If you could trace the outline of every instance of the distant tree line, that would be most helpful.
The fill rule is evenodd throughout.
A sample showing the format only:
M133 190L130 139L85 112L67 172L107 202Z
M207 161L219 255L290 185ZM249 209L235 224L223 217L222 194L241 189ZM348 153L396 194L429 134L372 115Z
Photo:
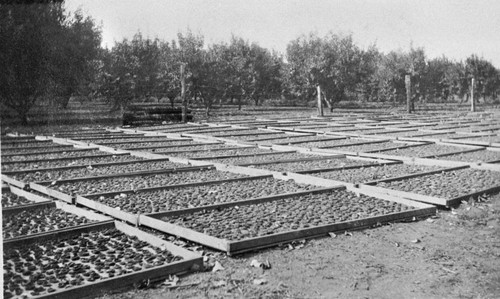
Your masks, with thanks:
M168 41L146 38L139 32L130 40L118 41L111 49L101 48L101 30L94 20L79 12L66 13L58 0L47 4L17 5L0 5L0 63L3 69L0 73L0 103L17 111L21 120L26 123L28 112L37 100L51 98L62 110L66 107L71 96L84 96L90 98L105 98L117 109L124 109L131 101L166 100L173 106L180 93L180 65L185 64L187 95L190 102L203 105L208 113L214 104L234 104L240 107L244 104L260 105L264 100L285 105L304 105L315 99L317 86L321 87L322 96L331 109L340 101L388 102L399 103L405 100L405 75L411 74L414 101L427 102L468 101L471 91L471 78L475 79L474 93L484 100L495 101L499 99L500 85L500 71L488 61L474 54L459 63L444 57L428 59L423 48L411 47L409 51L380 52L375 45L363 49L354 43L352 36L330 33L323 37L313 34L305 35L289 42L285 55L274 52L236 36L232 36L230 41L206 45L203 36L189 31L179 33L176 40Z

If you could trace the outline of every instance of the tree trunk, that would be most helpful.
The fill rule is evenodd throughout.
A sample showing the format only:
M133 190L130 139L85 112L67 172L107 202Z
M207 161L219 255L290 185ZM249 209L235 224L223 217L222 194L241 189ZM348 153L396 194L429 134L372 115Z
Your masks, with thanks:
M242 106L241 99L241 97L238 97L238 110L241 110Z
M27 114L28 114L27 112L29 111L20 111L19 114L21 122L21 123L23 126L27 126L28 124L28 119Z
M70 102L70 97L65 97L63 96L60 102L62 109L66 109L68 108L69 100Z

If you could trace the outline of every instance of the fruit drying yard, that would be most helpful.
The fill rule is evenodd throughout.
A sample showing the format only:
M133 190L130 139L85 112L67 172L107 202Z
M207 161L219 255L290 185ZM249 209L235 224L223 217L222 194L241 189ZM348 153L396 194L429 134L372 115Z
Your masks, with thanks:
M329 236L353 236L348 231L367 231L382 224L420 220L500 192L500 122L494 113L455 115L407 115L378 112L358 112L321 117L293 115L269 117L221 118L216 121L131 128L38 128L37 132L1 135L2 208L4 275L4 298L97 295L133 286L169 285L168 291L175 292L177 275L219 268L223 254L231 264L243 255L269 247L299 249L309 240ZM279 288L250 296L285 295L286 291ZM291 293L298 296L315 297L315 293ZM227 280L213 288L229 288ZM266 283L257 279L256 286ZM238 282L231 282L238 290Z

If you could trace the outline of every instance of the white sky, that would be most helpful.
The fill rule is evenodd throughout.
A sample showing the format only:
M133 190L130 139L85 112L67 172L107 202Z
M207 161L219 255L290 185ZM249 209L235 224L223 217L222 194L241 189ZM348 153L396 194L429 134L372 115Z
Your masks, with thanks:
M140 30L145 37L156 37L169 41L176 38L178 31L185 32L188 27L194 32L203 34L207 44L222 41L228 41L232 33L264 47L284 53L288 42L312 31L323 37L329 30L335 33L352 33L356 43L364 48L375 42L379 50L386 52L399 49L408 50L412 41L414 46L424 48L428 57L432 58L444 55L457 61L465 60L472 52L492 62L496 67L500 69L500 0L417 0L411 1L381 0L176 0L66 0L66 7L71 11L81 8L85 14L93 17L98 23L102 21L103 29L103 45L110 47L124 38L130 38Z

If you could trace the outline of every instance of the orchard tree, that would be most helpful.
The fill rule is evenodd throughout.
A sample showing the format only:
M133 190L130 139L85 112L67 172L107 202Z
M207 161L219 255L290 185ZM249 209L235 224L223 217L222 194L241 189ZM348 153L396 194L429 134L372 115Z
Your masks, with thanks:
M409 52L397 51L393 51L383 56L375 74L376 78L378 82L379 98L396 103L404 100L406 92L405 81L405 75L409 74L412 78L412 87L415 100L426 95L426 90L422 80L426 75L426 59L424 50L420 48L414 49L413 47Z
M203 62L205 53L204 46L204 37L200 34L196 35L189 30L185 33L178 33L178 55L177 53L178 60L186 66L186 77L187 89L186 93L188 98L192 97L196 101L203 78L201 77L203 72Z
M84 17L81 11L76 11L73 16L69 16L69 24L62 30L60 38L56 39L57 44L53 49L53 56L58 58L52 61L51 67L54 71L56 77L57 89L54 93L60 104L63 108L67 107L70 97L76 95L87 96L92 93L92 85L96 79L98 69L101 38L101 30L96 25L93 19L89 17Z
M139 62L136 56L132 56L132 45L126 40L120 43L116 43L114 47L110 50L102 50L102 59L103 63L99 79L99 94L104 97L113 104L113 109L115 110L119 109L123 111L127 105L135 99L136 99L138 94L137 83L138 82L136 73L139 68Z
M93 81L93 68L100 43L100 32L91 19L83 17L80 12L75 13L73 19L65 14L61 1L47 1L43 4L22 4L0 5L0 64L2 68L0 75L0 103L12 109L17 112L21 121L25 126L28 122L27 114L39 98L47 97L64 98L63 106L65 106L69 97L85 89L86 85Z
M465 60L465 70L466 76L469 81L473 78L475 79L475 84L474 89L476 94L480 95L485 102L487 97L495 98L500 88L499 72L490 62L473 54Z
M208 118L211 109L216 100L219 100L225 97L227 90L226 86L227 82L225 79L225 74L227 74L227 62L223 60L225 50L225 46L213 45L208 50L203 52L202 57L202 61L197 70L198 75L196 89L197 97L205 107L205 113Z
M158 74L158 86L157 86L159 94L163 97L166 97L170 102L172 108L174 107L175 99L179 96L181 92L180 73L180 69L181 63L179 55L180 53L175 41L172 41L172 43L162 42L160 46L161 55L160 56L160 70Z
M355 45L350 35L346 36L337 35L330 33L322 39L314 34L307 36L303 36L289 43L287 50L287 60L289 64L289 81L291 89L291 93L298 97L311 99L314 95L318 84L321 88L322 92L330 107L333 108L333 103L348 99L349 95L356 93L356 86L365 79L367 68L362 68L363 60L363 51Z
M261 100L277 97L281 94L282 86L281 74L282 62L281 58L276 53L272 53L256 44L252 44L250 51L250 57L249 68L247 72L249 81L247 85L248 89L245 93L254 103L257 107Z

